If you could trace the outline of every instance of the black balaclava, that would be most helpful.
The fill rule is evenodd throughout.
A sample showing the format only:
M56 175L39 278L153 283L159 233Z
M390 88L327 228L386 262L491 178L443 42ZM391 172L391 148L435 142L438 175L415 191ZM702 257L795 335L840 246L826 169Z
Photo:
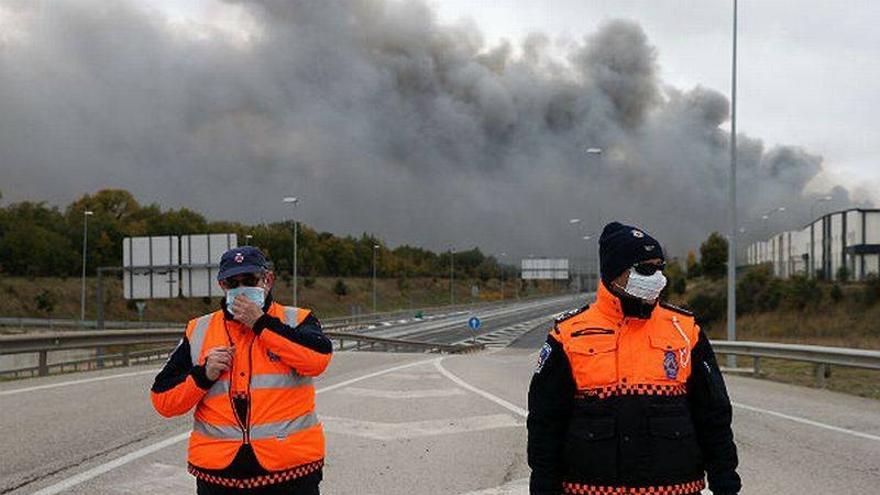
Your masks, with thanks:
M613 286L612 281L639 262L656 258L665 259L664 253L658 241L642 230L636 227L622 224L618 222L611 222L605 226L599 239L601 279L606 288L620 300L622 310L625 316L640 319L649 319L657 302L650 304L639 298L634 297Z

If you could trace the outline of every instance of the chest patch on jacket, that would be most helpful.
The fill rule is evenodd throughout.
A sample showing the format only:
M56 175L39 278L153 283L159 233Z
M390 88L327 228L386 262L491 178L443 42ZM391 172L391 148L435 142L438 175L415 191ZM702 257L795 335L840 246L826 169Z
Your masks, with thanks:
M671 379L675 379L678 375L679 367L676 356L674 351L666 351L664 355L664 360L663 364L665 372L667 378Z

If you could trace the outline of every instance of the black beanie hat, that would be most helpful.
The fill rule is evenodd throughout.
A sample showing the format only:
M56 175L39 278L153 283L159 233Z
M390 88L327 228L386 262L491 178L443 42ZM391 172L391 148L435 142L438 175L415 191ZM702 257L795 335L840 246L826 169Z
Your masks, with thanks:
M624 225L618 222L613 222L605 225L599 240L601 278L607 284L619 276L632 266L642 261L656 258L665 259L662 249L658 241L642 230L633 226Z

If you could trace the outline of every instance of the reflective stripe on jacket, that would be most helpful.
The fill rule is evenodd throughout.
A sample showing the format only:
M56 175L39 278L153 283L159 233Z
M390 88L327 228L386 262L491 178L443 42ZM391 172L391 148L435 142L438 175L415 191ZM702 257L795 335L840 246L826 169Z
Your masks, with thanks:
M223 310L194 319L188 324L184 338L156 380L151 394L154 406L164 416L181 415L195 407L193 429L190 436L188 454L190 467L212 474L229 466L244 445L251 448L260 467L271 473L284 471L286 480L320 469L324 454L324 438L321 424L315 413L313 378L323 372L331 358L332 347L309 310L270 303L264 316L259 319L252 330L234 320L227 319ZM235 346L232 369L212 382L205 377L204 365L207 354L215 347ZM233 397L247 401L246 416L243 421L236 412ZM302 325L309 320L314 325ZM305 326L317 328L306 331Z

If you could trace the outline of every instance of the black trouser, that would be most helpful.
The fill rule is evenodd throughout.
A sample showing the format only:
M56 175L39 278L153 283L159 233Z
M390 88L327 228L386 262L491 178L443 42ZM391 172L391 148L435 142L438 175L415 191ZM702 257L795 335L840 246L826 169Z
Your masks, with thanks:
M310 476L272 485L256 488L248 489L228 488L220 485L209 483L197 478L197 495L309 495L319 495L319 489L320 477Z

